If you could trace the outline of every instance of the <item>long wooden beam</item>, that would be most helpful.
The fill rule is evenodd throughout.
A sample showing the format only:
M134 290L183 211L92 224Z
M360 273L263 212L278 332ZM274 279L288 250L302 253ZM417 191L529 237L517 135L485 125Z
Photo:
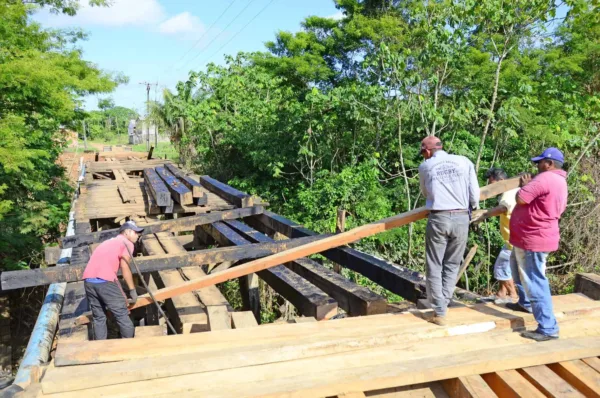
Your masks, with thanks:
M178 203L184 205L188 205L193 203L193 199L192 192L188 187L176 178L173 174L168 171L166 167L157 166L155 170L159 177L164 181L167 188L171 193L171 197Z
M192 191L193 198L194 198L197 205L206 205L208 196L206 194L203 190L202 186L199 182L187 175L180 169L174 165L170 163L166 163L165 166L171 173L182 181L185 186Z
M402 226L426 218L429 212L424 206L416 209L358 227L336 235L263 258L195 280L191 280L182 285L157 291L154 295L157 300L163 300L188 291L194 290L257 272L304 257L354 242L366 237ZM495 183L481 189L480 200L483 200L519 186L519 179L514 178ZM149 305L153 302L149 296L145 295L140 297L133 308Z
M136 262L143 273L185 267L191 265L204 265L229 261L238 261L258 258L321 239L326 235L303 238L279 242L254 244L243 247L230 247L193 251L182 254L171 254L157 256L136 258ZM81 280L86 264L81 263L68 266L44 268L38 269L2 272L1 277L2 290L8 290L49 284L61 282L72 282Z
M143 173L145 182L157 204L160 206L170 206L172 202L171 194L167 186L159 176L155 170L151 168L144 168Z
M381 296L373 292L366 287L360 286L341 275L315 261L306 258L302 258L286 264L286 266L296 273L309 281L333 297L344 310L351 316L369 315L385 313L387 309L387 301ZM267 236L236 220L232 220L223 222L232 227L243 236L253 242L274 242L274 240Z
M295 306L303 316L307 316L314 317L318 320L325 319L337 314L337 304L335 300L320 289L282 265L280 265L258 272L259 277L262 279L278 293ZM221 222L200 226L218 242L223 245L246 246L252 244L240 235L229 226Z
M259 214L263 212L263 206L254 206L245 208L235 209L219 212L209 213L169 220L167 220L145 225L142 234L146 234L169 231L174 232L193 231L197 225L207 224L218 221L239 218ZM86 234L82 234L61 238L59 241L62 248L68 248L102 242L118 235L118 228Z
M217 195L239 207L245 207L252 206L254 203L252 196L238 190L230 186L210 177L210 176L205 175L200 177L200 183L206 188Z

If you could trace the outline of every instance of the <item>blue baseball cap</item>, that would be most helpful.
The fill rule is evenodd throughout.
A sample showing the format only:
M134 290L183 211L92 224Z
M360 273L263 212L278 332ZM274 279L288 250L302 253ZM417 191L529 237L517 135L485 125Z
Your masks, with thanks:
M543 151L543 153L539 156L532 158L531 161L536 163L542 160L554 160L559 162L564 163L564 156L562 152L558 149L553 147L550 147Z

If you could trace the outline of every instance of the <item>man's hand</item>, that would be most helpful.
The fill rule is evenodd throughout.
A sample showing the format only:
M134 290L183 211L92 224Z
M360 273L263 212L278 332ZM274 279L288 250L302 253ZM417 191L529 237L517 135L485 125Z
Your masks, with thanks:
M129 291L130 297L131 297L129 301L128 302L129 305L134 305L136 302L138 298L138 297L137 293L135 289L133 289Z
M520 176L520 187L522 187L528 184L532 179L532 175L530 173L526 173Z
M470 223L472 224L476 224L484 220L487 210L483 209L480 210L478 209L472 211L472 214Z

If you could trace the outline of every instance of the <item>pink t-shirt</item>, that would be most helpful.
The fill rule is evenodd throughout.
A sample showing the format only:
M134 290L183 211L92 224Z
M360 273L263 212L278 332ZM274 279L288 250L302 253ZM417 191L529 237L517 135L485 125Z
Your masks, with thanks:
M117 281L117 273L120 266L120 262L121 258L130 256L124 244L125 243L133 254L134 247L133 243L127 239L123 235L119 235L100 244L94 251L83 273L83 279L94 278L99 278L108 281Z
M550 252L557 251L560 239L559 226L559 220L566 207L568 193L566 179L566 172L562 170L551 170L536 175L529 183L519 190L518 197L527 203L526 205L517 205L513 211L510 222L510 243L515 247L536 252Z

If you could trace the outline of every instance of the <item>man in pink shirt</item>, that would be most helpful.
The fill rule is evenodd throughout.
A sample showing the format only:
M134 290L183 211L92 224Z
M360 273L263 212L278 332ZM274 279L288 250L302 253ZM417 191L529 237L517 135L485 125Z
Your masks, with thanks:
M549 283L545 275L547 257L549 253L557 250L560 238L559 227L559 220L566 207L568 194L566 178L566 173L563 169L564 157L561 151L555 148L548 148L539 156L532 159L537 165L539 173L532 179L530 175L521 177L521 188L517 194L517 205L513 211L510 223L510 242L514 247L511 257L512 274L519 293L519 303L507 304L506 307L515 310L533 313L538 325L536 331L526 331L520 335L538 341L544 341L558 338L559 332L558 324L554 316Z
M133 253L134 245L143 229L138 227L132 220L123 224L119 230L119 235L100 244L94 251L84 271L83 277L86 294L93 316L94 335L96 340L102 340L107 339L106 310L111 310L120 329L121 338L134 338L134 326L129 316L128 304L134 304L137 300L137 294L129 264L130 257L129 252ZM129 289L131 300L128 302L116 275L119 269Z

